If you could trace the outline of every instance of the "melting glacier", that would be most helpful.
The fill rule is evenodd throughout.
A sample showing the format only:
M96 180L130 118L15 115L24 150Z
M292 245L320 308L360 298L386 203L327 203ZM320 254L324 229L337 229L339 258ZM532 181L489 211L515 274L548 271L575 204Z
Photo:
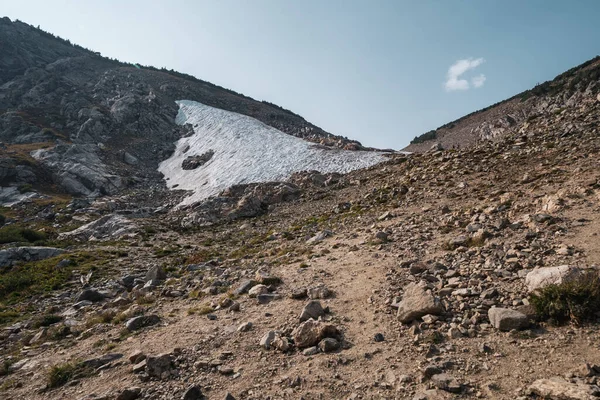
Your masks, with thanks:
M336 149L325 149L299 138L286 134L251 117L244 115L212 107L191 100L180 100L176 123L180 125L191 124L194 131L192 135L178 140L173 155L159 164L158 170L163 174L169 188L193 191L180 205L192 204L217 194L233 185L285 180L297 171L315 170L324 173L346 173L354 170L371 166L385 160L383 153L368 151L355 151ZM195 169L188 170L182 169L182 162L190 156L201 155L211 151L215 153L207 163Z

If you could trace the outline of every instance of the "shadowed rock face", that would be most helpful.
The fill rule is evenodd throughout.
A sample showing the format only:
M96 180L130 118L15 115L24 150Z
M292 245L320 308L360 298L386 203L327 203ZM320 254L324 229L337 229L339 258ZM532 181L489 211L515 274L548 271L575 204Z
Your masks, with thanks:
M0 151L3 185L17 185L25 182L40 185L57 184L64 192L83 196L113 194L130 187L162 189L164 185L157 165L174 151L174 141L189 133L189 127L176 125L174 120L178 110L175 100L190 99L211 106L251 116L288 134L326 145L338 147L357 146L356 142L330 134L309 123L299 116L269 103L259 102L234 92L182 74L113 61L21 22L2 18L0 24L0 139L5 145Z

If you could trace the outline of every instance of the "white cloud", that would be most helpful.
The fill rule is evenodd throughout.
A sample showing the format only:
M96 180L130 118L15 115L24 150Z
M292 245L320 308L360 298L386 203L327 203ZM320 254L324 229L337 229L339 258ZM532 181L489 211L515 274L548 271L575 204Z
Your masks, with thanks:
M486 80L486 76L484 74L480 74L480 75L473 77L471 80L472 85L476 88L479 88L483 86Z
M485 61L482 57L477 59L469 58L467 59L462 59L457 61L452 65L450 67L447 74L447 79L445 83L445 88L447 91L468 90L470 87L469 80L460 77L470 70L475 69ZM486 79L485 75L481 74L471 79L472 85L476 88L482 87Z

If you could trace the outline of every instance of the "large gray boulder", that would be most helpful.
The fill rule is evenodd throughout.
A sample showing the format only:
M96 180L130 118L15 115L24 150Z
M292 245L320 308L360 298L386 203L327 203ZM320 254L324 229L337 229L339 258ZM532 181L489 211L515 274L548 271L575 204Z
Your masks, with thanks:
M136 224L127 218L117 214L104 216L99 219L78 228L72 231L59 234L59 240L93 241L117 240L123 238L135 236L137 233L137 228Z
M435 297L427 287L424 281L417 283L412 283L407 286L401 301L399 304L397 315L399 321L403 323L408 323L427 314L437 315L443 312L443 308L439 298Z
M524 314L518 311L510 309L493 307L488 310L488 316L491 323L494 327L500 330L505 331L509 331L515 329L521 329L527 327L529 323L528 317Z
M38 261L57 256L66 252L64 251L66 250L50 247L30 246L28 247L21 247L9 248L4 250L0 250L0 267L7 267L13 265L14 263L21 262Z
M525 282L530 292L537 290L552 284L556 284L556 285L571 281L578 278L581 274L581 270L579 268L567 265L561 265L561 266L537 268L530 272L526 275Z

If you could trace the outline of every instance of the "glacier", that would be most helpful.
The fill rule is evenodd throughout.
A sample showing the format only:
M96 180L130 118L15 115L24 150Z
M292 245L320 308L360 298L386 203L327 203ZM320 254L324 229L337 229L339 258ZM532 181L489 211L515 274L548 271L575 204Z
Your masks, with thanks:
M344 173L371 166L385 160L384 153L371 151L357 151L323 148L299 138L286 134L251 117L209 106L190 100L177 100L179 108L175 121L178 125L191 124L194 132L191 136L179 139L176 143L176 148L171 157L161 162L158 169L163 175L169 189L186 190L193 192L178 206L189 205L213 196L234 185L285 180L295 172L314 170L324 173ZM195 169L187 170L182 168L183 161L190 156L201 155L212 151L214 154L207 163Z

